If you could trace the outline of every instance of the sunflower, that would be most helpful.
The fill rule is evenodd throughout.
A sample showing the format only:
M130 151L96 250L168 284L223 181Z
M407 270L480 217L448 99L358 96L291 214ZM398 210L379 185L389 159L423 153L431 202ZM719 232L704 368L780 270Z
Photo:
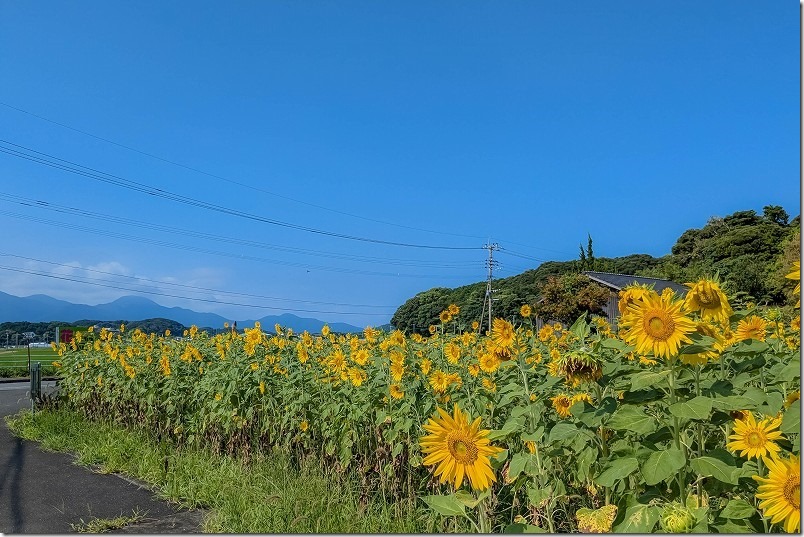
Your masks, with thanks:
M569 409L573 404L572 400L567 395L563 394L559 394L551 399L552 405L560 417L564 418L570 415Z
M554 359L556 363L555 370L558 376L563 376L567 385L574 386L587 381L592 382L602 377L602 362L598 357L591 353L576 351L572 351L562 355L558 353L558 359Z
M500 366L501 362L496 355L492 353L487 352L480 355L479 360L479 366L481 370L488 373L492 373L496 371Z
M515 333L512 324L504 319L497 318L493 320L492 334L492 338L495 344L499 347L504 347L506 348L511 347L514 341Z
M724 350L725 346L725 338L719 329L713 324L706 322L697 322L696 331L700 334L713 338L715 340L710 348L698 353L690 354L682 354L678 357L682 363L690 365L704 365L710 360L716 360Z
M532 309L530 305L526 304L525 304L521 306L520 311L520 315L525 318L530 317L532 313Z
M757 422L752 414L748 413L745 419L735 421L734 434L728 437L733 441L726 444L728 449L735 452L740 451L740 455L750 459L761 457L767 461L769 454L772 459L781 450L774 440L781 438L782 434L778 429L781 424L781 418L767 418Z
M734 333L735 341L741 341L751 339L763 341L765 340L765 334L767 327L767 322L763 319L755 315L752 315L740 320Z
M655 293L651 288L646 285L635 284L633 285L627 286L620 291L619 294L618 308L621 315L625 315L628 309L628 306L637 302Z
M772 459L766 461L769 469L768 477L764 478L757 476L752 476L759 484L757 491L756 498L760 500L759 506L764 516L770 518L772 524L782 523L786 532L791 533L798 533L800 529L800 462L797 456L791 455L789 459Z
M454 304L450 304L447 309L447 310L451 316L456 316L460 313L460 308L456 305Z
M706 279L702 279L695 283L690 283L684 284L691 288L685 298L685 307L690 311L699 311L703 320L719 320L727 322L733 311L729 304L726 296L716 281Z
M444 310L439 314L439 318L441 322L441 323L445 323L449 322L452 318L448 310Z
M461 354L461 350L459 346L454 343L450 342L445 346L444 350L444 354L450 364L457 364Z
M668 358L676 356L682 343L692 342L686 335L696 330L696 324L682 312L683 301L667 296L660 296L654 293L629 305L626 313L623 317L623 339L628 343L635 346L638 354L646 354L651 351L654 356Z
M489 445L488 430L480 430L481 417L476 418L470 425L470 416L462 412L456 403L452 417L441 408L437 408L440 418L431 418L423 427L429 434L420 438L421 449L426 456L422 461L425 466L436 466L435 475L440 477L441 483L451 481L456 489L460 487L466 476L473 490L486 490L496 481L490 462L490 457L500 452L501 448Z
M394 384L392 384L389 389L390 393L391 396L395 399L402 399L404 396L404 392L398 385Z
M789 408L791 406L797 401L800 399L800 391L796 391L787 395L787 396L784 403L785 408Z
M785 276L788 279L799 281L794 289L793 293L800 296L800 271L801 273L800 264L800 260L793 263L791 269L793 271ZM795 307L800 307L800 297L797 302Z
M431 386L436 393L441 393L445 392L449 385L450 381L449 376L438 368L429 379Z

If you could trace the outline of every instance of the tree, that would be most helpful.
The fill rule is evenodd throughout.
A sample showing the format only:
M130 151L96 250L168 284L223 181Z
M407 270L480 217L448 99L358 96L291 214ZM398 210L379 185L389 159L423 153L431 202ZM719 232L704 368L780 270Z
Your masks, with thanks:
M543 321L557 321L568 325L572 323L584 312L603 314L603 306L607 303L610 292L581 274L568 274L557 277L550 277L540 289L541 299L533 306L536 313Z
M768 205L763 208L763 215L766 220L782 225L786 226L788 224L789 216L787 212L780 206L776 205Z

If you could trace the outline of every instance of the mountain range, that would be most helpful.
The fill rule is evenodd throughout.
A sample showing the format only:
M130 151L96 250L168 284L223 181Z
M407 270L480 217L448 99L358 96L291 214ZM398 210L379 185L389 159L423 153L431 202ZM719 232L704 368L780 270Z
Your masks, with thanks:
M162 318L173 320L186 326L195 325L199 327L222 328L225 322L233 323L234 319L229 319L213 313L196 312L185 308L162 306L147 298L136 296L123 296L111 302L97 305L76 304L40 294L22 297L0 292L0 322L28 321L35 322L64 321L70 323L83 319L136 321L145 319ZM333 332L360 332L362 328L345 323L336 322L330 323L314 318L305 318L286 313L279 315L270 315L255 320L249 319L236 319L240 328L252 326L256 320L261 323L263 330L272 331L276 323L300 333L305 330L317 334L326 323Z

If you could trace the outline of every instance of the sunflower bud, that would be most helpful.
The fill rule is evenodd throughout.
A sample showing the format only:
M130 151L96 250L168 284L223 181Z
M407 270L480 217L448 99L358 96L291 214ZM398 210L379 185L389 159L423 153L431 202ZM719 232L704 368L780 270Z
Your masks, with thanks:
M667 533L691 533L696 523L696 518L693 512L688 508L677 502L673 502L665 506L661 514L660 523L662 530Z

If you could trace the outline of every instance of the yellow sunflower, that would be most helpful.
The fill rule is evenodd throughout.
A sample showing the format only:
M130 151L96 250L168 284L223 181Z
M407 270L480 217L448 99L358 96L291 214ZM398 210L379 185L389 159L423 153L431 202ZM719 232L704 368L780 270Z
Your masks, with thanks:
M770 518L772 524L781 523L787 533L798 533L800 529L800 462L797 456L791 455L789 459L776 459L766 460L769 471L768 477L764 478L757 476L752 477L760 484L757 491L756 498L760 500L759 506L764 516Z
M789 279L798 281L795 287L793 293L800 296L800 271L801 273L800 264L800 260L793 263L791 268L792 272L784 276ZM800 297L797 302L795 307L800 307Z
M682 309L683 301L674 299L670 296L661 296L653 293L629 305L622 319L622 337L628 343L635 346L638 354L645 354L652 352L655 357L671 358L677 355L681 344L691 342L687 335L696 330L696 324L684 314Z
M520 311L520 315L526 318L531 316L532 312L531 305L525 304L521 306Z
M451 316L456 316L460 313L460 308L456 305L454 304L450 304L447 309L447 310Z
M749 339L753 339L763 341L765 340L765 334L767 327L767 322L763 319L755 315L751 315L739 321L736 329L734 335L736 341L741 341Z
M448 310L444 310L439 314L439 318L442 323L446 323L450 321L452 318Z
M514 341L515 333L512 324L504 319L497 318L493 320L492 334L492 338L495 344L499 347L503 347L507 348L511 347Z
M702 279L695 283L690 283L684 284L691 288L685 298L685 307L690 311L699 311L703 320L719 320L727 322L733 311L729 304L726 296L716 281L706 279Z
M621 315L625 315L629 305L633 304L655 293L651 288L645 285L636 284L629 286L627 286L620 291L619 294L618 308Z
M420 439L421 450L426 456L422 461L425 466L436 466L435 475L440 477L440 483L451 482L456 489L460 487L466 476L473 490L487 490L496 480L490 462L490 457L496 455L502 449L490 445L488 438L489 431L480 429L481 417L476 418L470 425L470 416L462 412L456 403L452 417L441 408L437 408L440 418L431 418L423 427L429 434Z
M752 414L748 413L744 419L735 421L734 433L728 437L733 441L728 443L726 447L731 451L735 452L740 451L740 456L745 456L749 459L762 457L767 462L768 456L772 458L776 456L780 450L778 445L773 441L781 438L782 434L778 429L781 424L781 418L767 418L757 422Z
M390 395L395 399L402 399L404 396L404 392L398 385L394 384L392 384L389 389Z
M491 373L495 372L500 366L501 362L496 355L492 353L487 352L480 355L479 360L479 366L484 372Z
M567 395L563 394L559 394L551 399L552 405L560 417L564 418L570 416L570 408L573 404L572 400Z
M449 376L438 368L429 379L431 386L436 393L441 393L445 392L449 385L450 381Z

